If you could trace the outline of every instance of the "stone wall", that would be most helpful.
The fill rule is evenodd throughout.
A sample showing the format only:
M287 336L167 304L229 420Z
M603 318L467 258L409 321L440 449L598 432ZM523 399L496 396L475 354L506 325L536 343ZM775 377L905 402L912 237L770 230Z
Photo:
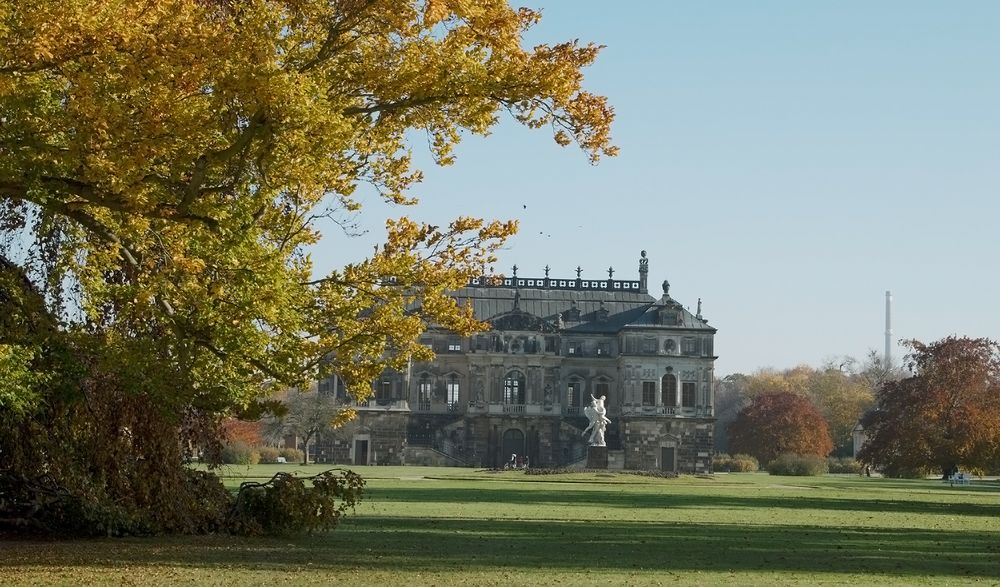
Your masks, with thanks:
M671 470L681 473L694 473L711 472L711 457L713 453L712 421L701 419L661 419L625 418L623 422L624 449L624 465L625 469L646 470ZM668 463L671 451L673 455L673 467Z

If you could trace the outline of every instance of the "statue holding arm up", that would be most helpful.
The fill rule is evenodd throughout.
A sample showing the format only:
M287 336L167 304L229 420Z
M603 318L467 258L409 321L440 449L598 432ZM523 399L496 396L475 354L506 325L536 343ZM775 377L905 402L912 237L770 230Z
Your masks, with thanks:
M589 424L583 433L585 437L590 432L589 446L606 446L605 439L605 430L610 421L606 416L606 410L605 405L606 396L596 397L591 394L592 400L591 405L584 409L584 414L589 418Z

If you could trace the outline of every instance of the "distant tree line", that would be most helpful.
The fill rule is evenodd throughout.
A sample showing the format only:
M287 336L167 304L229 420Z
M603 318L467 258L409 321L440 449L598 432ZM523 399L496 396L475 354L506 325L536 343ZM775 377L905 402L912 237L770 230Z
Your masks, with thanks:
M992 340L950 337L927 345L916 341L906 342L911 351L900 366L889 365L873 350L862 362L849 357L833 360L819 368L800 366L782 371L762 369L750 374L733 374L717 382L715 443L718 452L750 455L766 466L785 454L848 457L853 455L853 431L860 425L864 442L857 461L892 476L917 476L934 471L947 475L961 469L979 472L1000 471L1000 347Z

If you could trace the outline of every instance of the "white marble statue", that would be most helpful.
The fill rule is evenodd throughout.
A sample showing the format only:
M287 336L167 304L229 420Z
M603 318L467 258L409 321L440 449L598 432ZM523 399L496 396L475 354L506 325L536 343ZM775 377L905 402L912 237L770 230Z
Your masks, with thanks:
M605 430L610 421L606 416L606 410L605 405L606 395L599 398L592 396L592 404L584 409L584 414L589 418L589 424L582 434L585 436L590 432L589 446L606 446L605 439Z

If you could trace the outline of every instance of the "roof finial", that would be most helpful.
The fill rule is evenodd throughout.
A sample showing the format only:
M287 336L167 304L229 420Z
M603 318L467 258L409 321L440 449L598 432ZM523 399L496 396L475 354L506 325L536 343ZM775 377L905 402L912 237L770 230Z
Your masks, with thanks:
M578 265L577 269L576 267L577 278L579 279L581 275L582 271L582 270L581 266Z
M609 267L608 270L609 279L612 279L613 277L614 271L613 267Z
M545 277L548 278L549 276L550 268L548 264L547 263L544 269Z
M670 285L669 281L665 279L662 284L662 287L664 296L669 296L669 291Z
M515 263L512 268L513 273L513 277L516 278L518 269L517 265Z
M700 297L698 299L697 305L697 309L696 318L701 319L702 319L702 301Z

